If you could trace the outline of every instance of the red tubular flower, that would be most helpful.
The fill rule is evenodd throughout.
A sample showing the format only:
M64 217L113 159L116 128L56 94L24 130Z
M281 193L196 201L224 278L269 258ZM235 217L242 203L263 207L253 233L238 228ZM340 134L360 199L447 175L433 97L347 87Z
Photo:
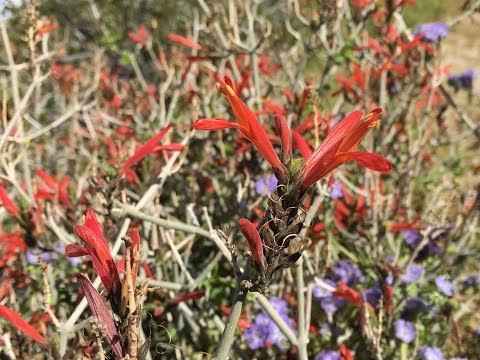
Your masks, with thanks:
M276 129L277 133L281 140L282 146L282 156L285 160L289 160L292 155L292 135L285 119L283 116L276 114L275 117L275 121Z
M345 119L335 126L322 143L307 160L305 164L305 171L301 184L302 189L305 190L310 186L340 165L350 160L354 160L361 165L370 169L377 171L385 172L391 170L392 164L381 155L373 153L356 151L358 145L372 127L377 127L379 124L378 116L382 109L377 108L364 117L362 111L355 111L349 114Z
M201 50L202 48L203 47L199 44L180 35L179 35L171 33L167 35L168 39L172 41L180 44L184 46L192 48L197 50Z
M362 296L356 291L351 288L343 282L339 280L337 290L332 293L332 295L336 297L340 297L345 299L359 307L362 306ZM369 310L374 310L373 306L367 302L365 304L367 308L371 309Z
M28 323L24 320L21 316L11 309L3 305L0 305L0 317L3 317L25 334L29 336L36 341L41 344L45 346L46 342L44 338Z
M263 269L265 268L265 261L263 251L263 246L262 241L258 232L253 224L249 220L245 219L239 219L238 223L240 230L247 240L251 254L256 263Z
M127 159L121 167L121 169L125 175L128 180L135 183L139 183L138 175L130 168L137 163L149 154L155 151L163 150L172 151L180 151L184 149L182 145L174 143L168 145L158 146L158 144L163 138L171 128L171 124L169 124L164 128L159 133L152 137L147 141L141 147L137 149L133 155ZM108 147L113 147L115 150L113 143Z
M19 210L18 209L14 203L10 198L7 193L2 184L0 182L0 202L5 208L9 213L18 219L20 218Z
M339 358L342 360L352 360L354 359L351 350L349 350L342 342L339 347L341 357Z
M229 128L237 128L256 146L259 151L275 170L280 174L285 175L285 170L270 141L264 129L254 114L240 99L234 89L234 85L231 79L225 75L225 82L221 81L216 85L219 92L226 96L232 108L234 115L238 122L234 122L223 119L214 118L210 119L199 119L194 122L193 127L198 130L217 130Z
M120 278L112 256L110 252L108 244L104 236L100 225L96 218L95 214L92 209L87 209L84 222L84 225L74 225L74 231L87 246L85 247L75 244L68 244L65 250L66 257L75 257L87 255L91 257L94 266L107 290L116 293L121 290Z
M118 332L111 314L108 309L103 298L94 287L90 280L86 275L79 273L77 275L77 279L86 297L88 305L92 313L106 329L106 338L112 349L117 359L123 358L123 352Z

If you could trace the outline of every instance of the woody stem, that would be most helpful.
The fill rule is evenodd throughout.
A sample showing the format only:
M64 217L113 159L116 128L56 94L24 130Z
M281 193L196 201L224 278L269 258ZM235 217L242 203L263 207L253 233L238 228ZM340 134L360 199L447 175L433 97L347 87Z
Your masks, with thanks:
M229 352L234 340L235 331L248 291L247 287L246 287L242 278L241 277L238 281L236 292L231 309L231 311L228 318L218 347L216 353L215 360L227 360L228 358Z

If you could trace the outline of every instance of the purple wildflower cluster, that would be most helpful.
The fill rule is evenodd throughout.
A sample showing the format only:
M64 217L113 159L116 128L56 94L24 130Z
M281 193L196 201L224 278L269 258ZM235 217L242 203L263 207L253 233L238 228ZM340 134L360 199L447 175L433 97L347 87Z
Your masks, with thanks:
M340 298L333 296L331 291L328 290L327 287L318 286L313 288L312 292L315 297L320 300L320 304L322 309L328 314L332 314L339 310L344 304L344 300ZM336 288L336 283L329 279L323 279L323 281L328 287Z
M457 91L461 89L463 89L471 91L473 87L473 80L475 76L475 73L473 69L469 69L464 72L460 74L453 74L449 76L448 80L448 84L452 86Z
M413 247L417 245L421 239L421 236L418 231L409 229L407 230L402 230L402 234L405 242L406 243L410 246Z
M394 326L395 324L395 336L400 340L405 343L409 343L415 339L417 334L415 327L411 322L400 319L400 320L395 321Z
M267 344L274 344L281 348L285 348L287 339L275 323L263 309L262 311L255 319L253 324L244 331L244 337L247 342L250 349L255 350L267 346ZM270 303L285 322L295 333L296 331L293 326L293 321L288 316L288 311L289 311L286 300L273 297L269 299Z
M405 274L401 277L402 282L409 284L410 283L416 282L422 276L424 271L422 267L417 265L411 265L407 267Z
M332 314L339 310L344 304L344 299L333 296L331 291L327 289L327 287L336 288L336 282L341 281L349 286L353 286L357 283L364 283L365 278L359 268L346 261L340 261L337 266L333 267L332 272L332 278L335 280L329 279L323 279L323 281L327 286L322 287L322 286L315 287L312 292L315 297L320 300L320 307L328 314ZM381 295L375 290L368 289L370 298L374 303L378 303Z
M277 178L273 175L271 175L267 177L263 177L257 180L256 179L255 185L256 193L260 195L270 194L276 189L278 182Z
M422 360L443 360L444 358L442 353L440 349L436 347L422 347L419 352L420 355Z
M331 198L332 199L342 198L343 196L342 185L340 182L336 181L331 185L330 199Z
M357 283L363 283L365 279L364 275L362 273L359 268L353 265L346 261L340 261L337 266L332 269L332 274L335 281L341 281L350 286L351 286Z
M325 350L318 354L315 358L315 360L339 360L341 359L340 354L338 351L329 350Z
M450 297L453 296L454 287L453 283L448 280L447 280L446 276L442 275L435 278L435 283L438 290L445 295Z
M447 25L442 23L425 23L417 26L414 31L413 34L416 36L423 33L423 38L432 42L436 43L440 41L442 37L446 37L449 33L449 29Z

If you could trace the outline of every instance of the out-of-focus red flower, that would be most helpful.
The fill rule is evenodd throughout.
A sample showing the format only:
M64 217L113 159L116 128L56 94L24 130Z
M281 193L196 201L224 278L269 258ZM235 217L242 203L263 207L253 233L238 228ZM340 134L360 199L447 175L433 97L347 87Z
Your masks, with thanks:
M338 287L336 291L332 292L332 296L340 297L345 299L359 307L362 306L362 296L356 291L351 288L343 282L339 281L337 284ZM367 302L365 302L366 307L370 309L370 310L374 310L374 308Z
M55 31L58 27L58 25L57 24L53 24L48 21L47 21L38 29L37 34L40 38L44 36L47 33Z
M18 209L12 200L11 200L3 186L1 182L0 185L0 202L10 214L18 219L20 218L19 210Z
M180 35L179 35L171 33L167 35L168 39L172 41L182 45L188 47L199 50L203 49L201 48L203 47L199 44Z
M376 153L362 152L357 151L357 147L360 142L372 127L377 127L379 124L378 116L382 109L375 109L364 117L361 111L355 111L350 114L333 129L322 143L306 161L305 166L305 171L301 184L302 189L305 190L310 186L340 165L352 159L364 167L377 171L386 172L390 170L392 166L384 157Z
M0 317L3 317L11 323L18 329L39 343L45 346L46 342L44 338L27 322L18 314L16 312L4 305L0 305Z
M341 343L339 347L340 353L340 359L343 360L354 360L353 353L347 348L345 344Z
M100 225L93 210L87 209L84 221L84 225L74 225L74 231L81 240L85 243L86 247L75 244L68 244L65 250L66 257L75 257L89 255L91 258L94 266L107 290L112 291L116 294L121 290L120 278L108 245Z
M136 150L134 154L125 161L121 168L127 178L128 181L136 183L140 183L137 174L130 168L137 163L142 159L149 154L154 151L164 150L173 151L180 151L184 149L183 145L177 144L173 144L161 146L156 145L162 140L165 135L171 128L171 124L168 124L166 128L162 129L158 134L149 139L146 143ZM109 144L109 148L111 147Z
M67 175L62 178L63 179L58 180L38 168L35 172L42 180L44 182L37 182L37 191L35 195L35 200L42 199L58 199L59 202L64 205L71 209L73 208L72 204L70 200L68 192L68 188L70 181L70 177Z
M18 232L13 232L1 235L0 236L0 244L2 248L2 255L0 258L0 268L4 267L8 262L13 260L17 258L19 252L25 251L27 247L20 233Z
M286 171L274 149L264 129L254 114L240 99L235 91L232 80L227 76L225 76L225 82L221 81L217 84L217 88L222 94L226 96L232 108L234 115L238 122L234 122L219 118L205 119L199 119L195 121L193 125L196 130L217 130L229 128L237 128L256 146L259 151L270 164L273 168L275 172L281 175L285 175Z
M142 46L147 42L148 38L148 33L144 25L140 25L137 29L137 32L130 31L128 34L130 40L138 45Z

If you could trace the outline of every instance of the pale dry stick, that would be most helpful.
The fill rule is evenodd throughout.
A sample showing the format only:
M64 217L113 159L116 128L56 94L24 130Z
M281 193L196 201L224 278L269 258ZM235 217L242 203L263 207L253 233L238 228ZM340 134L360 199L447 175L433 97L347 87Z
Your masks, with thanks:
M361 196L367 197L368 195L367 191L361 189L351 182L344 176L342 172L337 170L335 173L335 177L336 177L342 181L352 192L357 194Z
M57 55L57 51L51 51L41 55L37 57L37 62L40 63L50 60ZM15 70L19 71L22 70L27 70L30 66L31 65L27 62L23 63L19 63L14 65ZM0 70L10 71L11 67L12 66L7 65L0 65ZM61 60L61 59L62 58L58 59Z
M18 78L18 73L11 49L10 43L6 26L6 21L2 21L0 24L0 30L2 34L2 38L7 56L8 64L8 68L10 72L11 78L11 85L13 97L14 107L18 109L20 102L20 98Z
M10 338L10 333L8 332L4 333L0 336L0 337L3 341L3 351L4 349L6 355L12 360L16 360L17 359L14 351L13 350L12 344Z
M311 283L307 287L307 292L306 301L305 312L306 316L305 321L305 330L308 337L308 334L310 330L311 317L312 303L312 293L313 287Z
M180 291L186 287L188 285L184 285L177 283L173 282L161 281L153 279L149 279L149 285L151 285L148 290L151 291L156 290L156 288L160 288L170 290L176 291ZM141 284L146 278L140 277L138 277L136 282L137 284Z
M27 89L19 105L15 108L16 110L13 116L10 120L7 127L2 135L0 139L0 153L7 139L14 128L17 127L22 118L22 114L26 109L29 101L36 87L38 82L42 82L50 76L50 72L46 73L39 78L33 80L29 87Z
M9 140L14 142L21 143L28 142L47 133L53 129L59 126L80 111L84 111L89 109L96 105L97 101L93 99L93 101L85 105L79 104L74 105L70 110L48 125L39 130L35 132L20 138L14 137L9 137Z
M175 246L176 250L179 251L190 244L194 240L196 235L194 234L193 234L186 236L184 239L177 244ZM169 259L173 256L171 251L170 250L166 252L164 257L163 258L164 262L165 261ZM195 224L193 225L200 226L199 224Z
M17 181L14 175L14 167L12 163L7 164L6 159L2 156L0 159L4 168L6 172L6 175L0 175L0 178L6 180L13 185L13 186L20 195L29 203L33 203L33 198L29 197L28 195Z
M132 273L131 254L130 248L132 244L127 244L125 252L125 268L126 270L125 279L127 283L128 299L128 316L133 317L137 307L135 300L135 287L133 283ZM132 360L137 358L138 346L138 330L137 326L136 321L131 321L129 325L130 329L130 347L129 356ZM134 261L138 261L136 258ZM134 253L134 257L136 256Z
M178 304L178 308L185 314L185 319L191 328L194 334L199 335L201 332L200 326L198 325L194 319L194 314L193 312L188 306L185 302L181 302Z
M130 216L136 218L153 223L159 225L168 229L172 229L188 233L196 234L207 238L212 240L219 248L227 259L231 259L231 255L225 245L221 240L215 233L205 230L202 228L184 223L178 220L170 220L159 218L152 216L146 214L142 212L131 206L123 204L117 201L113 204Z
M456 18L447 22L447 26L450 28L456 25L471 16L477 11L479 10L480 6L480 0L478 0L472 4L468 10L464 11L465 12Z
M310 23L307 18L306 18L301 14L300 7L298 0L290 0L293 4L295 14L297 17L304 25L309 26L310 24Z
M195 281L186 267L180 254L177 250L169 231L165 231L163 227L160 230L162 231L166 238L173 255L173 257L177 263L180 269L184 274L187 278L187 279L190 284L190 285L195 284Z
M287 3L287 15L285 18L285 23L287 31L296 39L298 43L303 45L303 41L302 37L300 33L294 29L290 22L292 9L291 3L289 0Z
M301 255L296 264L296 276L297 298L298 304L297 308L298 318L298 339L297 343L298 351L298 360L308 360L307 343L308 345L308 333L305 328L305 298L304 291L305 283L304 285L303 264L303 258Z

